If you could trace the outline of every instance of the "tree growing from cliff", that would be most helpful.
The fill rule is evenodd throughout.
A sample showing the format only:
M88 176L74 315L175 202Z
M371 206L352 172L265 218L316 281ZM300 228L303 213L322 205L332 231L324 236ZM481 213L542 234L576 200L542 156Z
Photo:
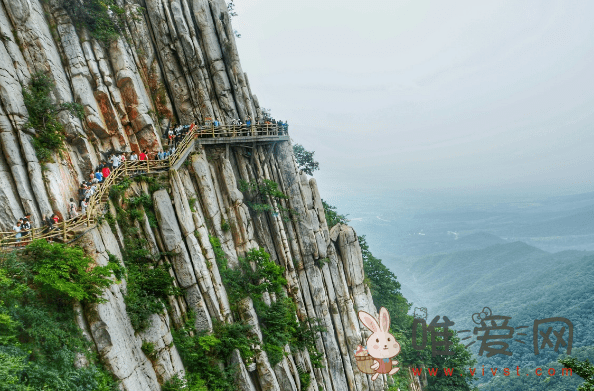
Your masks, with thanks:
M319 170L319 163L313 159L315 152L307 151L303 146L299 144L295 144L293 147L294 156L295 156L299 169L311 176L313 175L313 171Z
M567 368L572 368L570 369L586 381L578 388L578 391L594 391L594 365L591 364L588 359L581 361L574 357L567 357L557 360Z
M87 28L93 37L102 43L107 44L119 37L124 25L125 9L118 6L115 0L87 0L83 1L77 0L60 0L59 4L64 8L74 22L80 26Z
M261 182L253 181L248 182L244 180L239 180L239 189L245 196L247 206L257 214L262 213L280 214L284 221L296 221L300 219L299 214L292 208L283 206L283 201L290 198L280 191L278 183L264 178Z
M42 73L35 73L32 77L28 86L23 89L24 102L29 114L29 118L23 127L35 129L35 135L33 139L33 145L37 156L40 161L45 162L50 161L53 153L62 151L65 137L64 126L58 119L58 115L61 111L66 110L80 119L84 119L84 111L82 105L75 103L66 103L59 105L53 103L51 93L55 85L51 79L46 75Z
M83 335L75 320L76 315L73 306L75 300L82 299L88 302L101 301L100 290L113 283L109 277L117 265L103 267L95 266L92 259L86 256L81 248L39 240L33 242L22 251L0 254L0 390L30 391L35 390L70 390L115 391L119 388L91 351L91 344ZM75 362L85 355L89 365L77 369Z
M367 278L367 282L370 288L376 307L385 307L391 315L391 324L393 329L403 330L409 325L406 317L411 305L402 295L400 291L401 286L393 272L383 264L382 260L375 257L370 251L364 235L358 236L358 238L362 253L365 274Z
M322 202L324 209L327 224L329 229L340 223L343 224L348 224L349 220L348 221L347 215L338 214L336 207L329 204L326 201L322 200Z
M230 19L237 16L238 15L235 9L235 5L234 0L232 0L228 2L227 5L228 12ZM233 30L234 34L237 38L241 38L241 34L236 30Z

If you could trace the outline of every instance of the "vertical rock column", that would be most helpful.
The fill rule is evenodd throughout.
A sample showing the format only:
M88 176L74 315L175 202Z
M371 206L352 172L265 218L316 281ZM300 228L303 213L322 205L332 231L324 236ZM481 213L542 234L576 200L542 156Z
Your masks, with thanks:
M196 313L196 329L200 331L203 330L212 330L212 322L206 304L198 286L194 272L192 263L183 239L172 203L165 189L157 190L153 195L153 200L156 214L163 243L167 251L177 253L171 257L171 261L178 283L185 293L186 300L188 307Z
M211 76L216 94L222 114L226 122L233 118L246 113L238 113L234 98L232 89L224 62L220 44L217 35L216 27L212 15L208 0L191 0L191 7L194 14L194 18L198 26L200 33L201 43L205 56L206 63Z
M283 142L278 145L277 163L285 186L283 190L290 198L290 206L299 213L301 219L294 224L303 260L304 271L300 271L301 284L303 291L308 290L310 298L315 310L313 317L321 319L323 326L328 330L322 333L323 347L327 361L327 371L322 371L327 388L337 391L348 389L348 383L339 347L335 335L335 329L330 313L329 300L322 274L313 259L318 258L317 245L312 224L312 215L305 205L302 196L301 184L292 155L291 143ZM303 292L308 303L307 292Z
M125 283L111 285L103 294L106 303L88 305L85 309L86 321L100 357L106 366L121 383L124 390L131 391L159 391L160 387L156 373L151 363L142 351L142 341L133 329L124 304ZM104 224L90 231L79 244L85 248L86 252L92 255L98 265L105 266L108 261L108 252L121 259L121 253L116 239L107 223ZM170 357L168 361L169 372L164 377L171 377L177 372L183 374L183 368L176 349L173 347L168 350ZM154 331L153 340L171 340L171 335L167 327L158 327Z

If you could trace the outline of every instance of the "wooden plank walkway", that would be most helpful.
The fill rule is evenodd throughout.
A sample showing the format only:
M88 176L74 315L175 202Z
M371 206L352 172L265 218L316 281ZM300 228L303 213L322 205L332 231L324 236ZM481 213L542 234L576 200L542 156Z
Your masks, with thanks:
M85 228L89 228L95 225L99 216L103 215L111 187L119 183L125 178L130 178L140 175L151 175L163 173L172 169L177 170L194 150L198 144L228 144L247 143L254 144L289 140L287 125L279 126L275 124L248 125L201 126L192 126L184 138L177 146L175 153L164 160L126 161L110 174L98 188L96 192L90 197L86 214L57 223L51 230L47 227L32 228L25 236L17 237L15 232L0 232L0 249L4 251L24 246L33 240L42 239L70 242L76 239L76 233Z

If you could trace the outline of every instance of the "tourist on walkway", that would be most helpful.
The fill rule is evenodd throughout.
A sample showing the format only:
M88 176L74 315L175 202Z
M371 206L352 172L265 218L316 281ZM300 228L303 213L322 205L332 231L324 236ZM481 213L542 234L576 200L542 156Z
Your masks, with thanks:
M30 226L30 225L26 219L25 218L21 218L19 219L21 230L21 237L24 237L29 234Z
M46 215L43 215L42 220L42 226L46 229L44 229L43 233L47 233L52 230L53 230L54 227L53 226L54 222L53 219L52 219Z
M113 154L115 155L112 155L112 165L114 172L119 167L120 163L120 159L118 155L117 154Z
M69 213L70 219L77 217L78 217L78 213L76 209L77 209L76 204L73 198L70 198L69 207Z
M103 175L102 173L98 168L95 173L95 177L97 178L98 183L102 183L103 181Z
M18 244L21 240L20 241L21 235L21 223L19 220L16 224L12 229L15 234L16 241Z
M111 171L107 165L105 165L102 170L102 175L105 180L109 175L110 175Z

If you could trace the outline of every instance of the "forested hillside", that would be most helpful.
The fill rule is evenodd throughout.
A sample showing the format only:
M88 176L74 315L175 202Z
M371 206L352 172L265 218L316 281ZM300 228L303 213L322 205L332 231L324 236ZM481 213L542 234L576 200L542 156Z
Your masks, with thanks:
M563 366L558 361L553 361L536 367L522 368L522 376L517 376L512 371L509 377L500 375L493 378L486 384L480 386L480 391L526 391L537 390L558 391L575 390L585 381L573 372L571 376L563 376L562 370ZM581 361L586 360L594 363L594 347L577 348L571 355ZM540 367L542 369L541 376L536 375L536 369ZM554 367L554 371L549 369ZM526 372L530 376L525 376Z
M514 335L514 339L507 340L512 356L496 355L490 358L478 356L480 341L470 347L481 365L497 367L536 367L557 359L558 355L552 348L545 347L538 356L534 356L532 327L535 320L561 316L570 320L574 325L573 348L591 345L594 340L594 331L590 327L594 322L594 297L593 293L594 271L594 255L590 252L568 251L552 254L519 242L492 246L479 250L429 256L414 262L409 268L410 274L426 292L426 302L414 304L428 306L430 319L437 315L446 315L456 323L453 328L458 330L471 329L478 325L472 322L472 314L480 312L485 307L489 307L494 315L510 316L509 325L513 327L528 326L525 336ZM557 331L564 325L558 323L553 325ZM513 341L517 339L525 343Z

